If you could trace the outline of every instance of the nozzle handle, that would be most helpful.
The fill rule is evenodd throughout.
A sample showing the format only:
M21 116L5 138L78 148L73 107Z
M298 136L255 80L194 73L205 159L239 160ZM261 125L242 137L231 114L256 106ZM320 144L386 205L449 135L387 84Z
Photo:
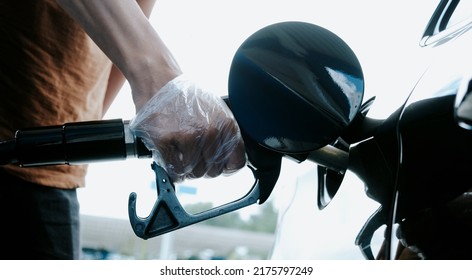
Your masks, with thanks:
M136 207L137 193L130 193L128 207L129 219L134 232L137 236L145 240L154 237L200 222L212 218L237 210L255 203L259 200L259 181L257 178L251 189L246 195L239 199L229 203L208 210L197 214L189 214L181 205L175 193L175 188L168 175L162 167L153 162L151 166L155 173L156 177L157 193L158 197L148 217L144 218L138 217L136 211Z

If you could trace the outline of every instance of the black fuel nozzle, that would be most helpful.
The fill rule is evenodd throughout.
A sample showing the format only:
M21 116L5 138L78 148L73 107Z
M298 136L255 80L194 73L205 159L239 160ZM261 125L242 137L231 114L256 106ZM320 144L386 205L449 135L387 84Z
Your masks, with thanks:
M84 164L99 161L122 160L129 158L149 158L153 155L145 146L141 139L136 137L129 128L129 121L124 121L120 119L108 120L68 123L62 125L42 127L18 130L15 134L14 139L6 141L0 143L1 164L13 163L24 167L65 164L70 165Z

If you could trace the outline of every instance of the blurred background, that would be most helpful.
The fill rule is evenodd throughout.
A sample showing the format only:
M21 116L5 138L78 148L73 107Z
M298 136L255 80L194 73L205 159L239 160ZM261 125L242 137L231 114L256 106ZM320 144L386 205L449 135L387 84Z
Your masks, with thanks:
M138 215L144 217L148 215L157 197L155 182L150 160L130 160L123 162L98 163L90 165L86 188L78 190L81 207L83 259L364 259L354 241L362 226L378 206L365 196L363 183L353 174L347 173L339 192L330 205L321 211L316 207L317 184L316 164L310 162L296 163L284 159L281 175L270 199L262 205L254 205L226 215L145 241L135 236L128 221L127 205L130 192L137 192ZM439 0L400 1L298 0L283 1L273 0L199 0L158 0L150 21L171 50L185 73L202 86L219 95L227 95L228 74L233 55L244 40L260 28L282 21L304 21L319 25L332 31L349 44L360 60L365 76L365 99L377 96L369 116L376 118L386 118L403 103L428 63L427 50L421 49L418 44L425 27ZM234 175L212 179L188 180L176 186L176 193L188 212L195 213L238 199L248 192L255 180L247 167ZM135 114L129 87L126 83L105 118L132 119Z

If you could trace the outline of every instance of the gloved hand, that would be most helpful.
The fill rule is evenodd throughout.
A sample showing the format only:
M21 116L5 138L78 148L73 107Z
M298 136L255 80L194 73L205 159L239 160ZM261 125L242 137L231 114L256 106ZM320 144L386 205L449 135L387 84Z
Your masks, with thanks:
M131 122L130 127L136 135L142 138L145 144L153 153L153 159L165 169L174 182L178 182L188 178L215 177L221 174L231 174L245 166L246 160L244 145L238 126L230 110L221 98L205 91L200 88L182 74L169 82L142 107Z

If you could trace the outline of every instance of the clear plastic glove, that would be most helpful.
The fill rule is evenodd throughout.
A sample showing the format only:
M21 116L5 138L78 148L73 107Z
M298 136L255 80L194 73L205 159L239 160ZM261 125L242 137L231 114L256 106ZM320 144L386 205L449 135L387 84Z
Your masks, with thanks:
M245 166L246 160L244 145L238 126L230 110L221 98L205 91L200 88L187 78L182 75L169 82L140 109L135 117L131 122L130 127L137 135L142 138L145 144L153 153L153 159L165 169L174 182L178 182L188 178L215 177L224 174L231 174Z

